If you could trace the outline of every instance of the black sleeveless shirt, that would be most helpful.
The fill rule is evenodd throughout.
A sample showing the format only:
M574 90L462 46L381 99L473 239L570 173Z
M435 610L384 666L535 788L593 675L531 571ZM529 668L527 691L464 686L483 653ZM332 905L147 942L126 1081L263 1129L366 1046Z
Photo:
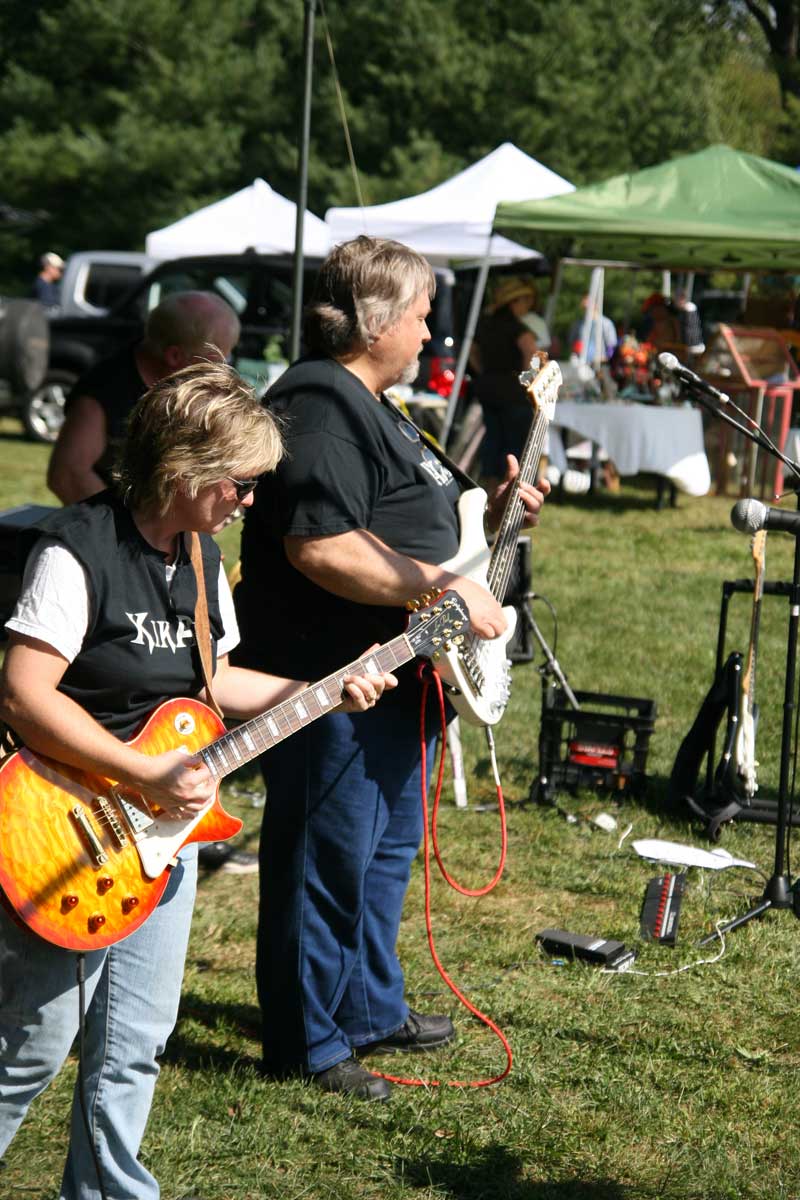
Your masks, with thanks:
M63 676L58 689L77 702L104 727L122 739L130 738L154 708L164 700L183 695L196 696L203 686L202 671L194 633L194 613L197 593L195 575L183 538L172 581L167 584L165 555L150 545L139 532L127 508L108 491L50 515L22 536L25 553L43 533L63 543L85 567L89 583L89 622L82 648ZM201 535L214 663L216 659L216 644L224 632L218 603L219 549L210 535Z

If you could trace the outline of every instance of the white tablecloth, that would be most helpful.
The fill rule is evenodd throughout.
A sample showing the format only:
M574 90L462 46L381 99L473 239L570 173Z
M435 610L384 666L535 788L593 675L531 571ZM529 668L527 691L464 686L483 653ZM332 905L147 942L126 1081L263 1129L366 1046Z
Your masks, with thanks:
M621 476L650 472L664 476L689 495L699 496L708 493L711 483L709 465L704 449L702 422L699 410L687 407L663 407L632 403L584 403L566 401L556 404L555 415L550 427L547 452L552 463L562 471L568 466L560 429L567 428L596 443L605 450Z

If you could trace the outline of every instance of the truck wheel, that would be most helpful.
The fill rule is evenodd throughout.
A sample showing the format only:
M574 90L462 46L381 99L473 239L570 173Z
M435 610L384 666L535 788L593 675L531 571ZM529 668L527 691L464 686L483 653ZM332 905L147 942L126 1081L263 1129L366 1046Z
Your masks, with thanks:
M64 407L67 395L78 378L77 374L64 369L53 369L48 371L43 383L21 402L20 414L27 433L35 440L51 443L55 442L64 419Z
M44 380L47 369L49 353L49 326L42 307L35 301L18 299L0 300L0 377L8 382L13 392L21 395L33 392Z

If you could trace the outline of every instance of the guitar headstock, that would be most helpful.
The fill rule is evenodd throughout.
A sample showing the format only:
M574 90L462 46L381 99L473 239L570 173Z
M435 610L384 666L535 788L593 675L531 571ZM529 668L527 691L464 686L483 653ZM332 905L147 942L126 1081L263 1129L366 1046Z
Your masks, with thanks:
M460 644L469 629L469 611L461 598L455 591L447 590L439 595L435 602L427 607L418 609L410 615L406 632L406 636L417 656L429 657Z
M543 352L532 357L529 369L519 374L519 382L526 390L536 411L541 411L548 420L553 420L558 392L562 382L562 376L558 362L551 360Z
M753 536L751 544L751 552L757 574L763 573L765 566L765 554L767 533L767 529L760 529Z

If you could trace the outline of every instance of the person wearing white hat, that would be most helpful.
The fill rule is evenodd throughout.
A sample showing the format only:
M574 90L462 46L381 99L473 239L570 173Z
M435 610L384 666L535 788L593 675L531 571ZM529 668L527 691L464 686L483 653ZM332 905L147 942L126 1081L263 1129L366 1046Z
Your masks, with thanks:
M37 300L46 308L57 308L60 304L60 284L65 264L63 259L57 253L49 251L42 255L40 259L40 270L34 281L32 288L32 297Z

